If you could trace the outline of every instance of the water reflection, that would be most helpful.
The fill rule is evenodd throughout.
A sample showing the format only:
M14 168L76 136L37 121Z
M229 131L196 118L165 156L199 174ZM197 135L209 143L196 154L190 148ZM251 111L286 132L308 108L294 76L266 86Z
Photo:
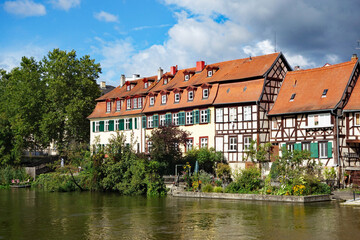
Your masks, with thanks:
M172 198L173 197L162 198L122 197L115 194L91 193L53 193L41 192L24 189L0 190L0 239L227 239L328 239L353 239L360 234L360 209L351 207L343 207L335 203L294 204L223 200Z

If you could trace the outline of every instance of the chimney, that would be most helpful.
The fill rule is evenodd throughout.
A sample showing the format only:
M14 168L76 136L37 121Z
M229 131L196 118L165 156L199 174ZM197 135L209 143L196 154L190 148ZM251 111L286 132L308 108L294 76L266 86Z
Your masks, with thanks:
M300 66L298 66L298 65L294 67L294 71L297 71L301 69Z
M157 79L159 82L163 74L163 69L160 67L159 66Z
M197 61L196 64L196 72L200 72L204 69L205 65L205 62L203 61Z
M352 54L351 60L353 61L357 61L358 59L358 58L357 54Z
M100 87L101 89L105 89L106 87L106 82L105 81L101 81L100 83Z
M120 87L124 86L126 79L124 74L122 74L121 77L120 83Z
M170 73L173 75L175 75L177 71L177 66L171 66L170 69Z
M140 74L133 74L133 80L138 79L136 78L140 78Z

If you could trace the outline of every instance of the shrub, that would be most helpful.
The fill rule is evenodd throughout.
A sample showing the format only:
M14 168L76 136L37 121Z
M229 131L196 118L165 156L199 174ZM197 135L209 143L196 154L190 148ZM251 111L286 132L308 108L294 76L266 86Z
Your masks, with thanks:
M225 163L219 163L217 164L216 173L218 178L222 179L222 182L226 183L231 182L231 169L229 165Z
M203 170L200 170L198 177L202 184L205 185L209 184L213 182L213 176L211 174L207 173Z
M223 191L223 188L218 186L216 186L215 188L214 186L213 192L220 193L224 192Z
M255 191L259 189L262 183L260 170L257 168L249 168L247 169L243 169L234 173L234 181L228 185L225 191L231 193L249 193Z
M12 180L16 180L17 179L21 182L27 181L30 177L27 173L26 175L25 169L21 167L13 167L9 165L0 169L0 185L8 185L12 183Z
M207 184L203 187L202 187L201 191L202 189L202 192L213 192L213 186L211 184Z

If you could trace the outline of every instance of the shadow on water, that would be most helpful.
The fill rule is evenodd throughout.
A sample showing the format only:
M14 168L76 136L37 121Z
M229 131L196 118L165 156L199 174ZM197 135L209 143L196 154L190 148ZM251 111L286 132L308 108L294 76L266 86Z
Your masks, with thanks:
M360 234L360 208L344 207L335 202L300 204L246 201L177 198L170 197L162 198L126 197L116 194L83 192L67 193L52 193L23 189L0 190L0 239L228 239L352 239Z

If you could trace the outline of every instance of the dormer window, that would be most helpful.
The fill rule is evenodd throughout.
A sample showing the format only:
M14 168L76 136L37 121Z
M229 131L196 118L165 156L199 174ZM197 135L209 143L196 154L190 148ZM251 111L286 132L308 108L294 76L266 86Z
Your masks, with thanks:
M210 69L207 73L208 78L209 77L212 77L213 73L212 69L211 71Z
M207 99L209 95L209 89L203 89L203 99Z
M323 93L322 94L322 98L326 97L326 95L328 91L328 89L324 89Z
M176 103L180 101L180 94L179 93L175 93L174 97L175 99L175 101Z
M120 111L121 109L121 101L120 100L116 100L116 111Z
M188 101L192 101L194 96L194 95L193 91L189 91L188 94Z
M128 91L132 90L131 89L130 83L128 86L127 84L126 90Z
M138 108L142 108L142 97L139 97L138 100Z
M137 98L134 98L133 101L133 107L135 110L138 106L137 105Z
M296 95L295 93L291 95L290 101L293 101Z
M150 106L153 106L154 104L154 97L150 97Z
M111 110L111 103L112 102L108 101L106 103L106 112L110 112Z
M187 74L186 73L184 80L187 81L189 80L190 76Z
M162 94L162 97L161 100L162 98L161 102L162 104L166 104L167 97L165 93L163 96Z
M127 99L127 110L130 110L131 108L131 99Z
M148 87L148 82L145 82L144 84L144 88L147 89Z
M164 84L165 86L168 82L168 79L166 78L165 77L163 85Z

